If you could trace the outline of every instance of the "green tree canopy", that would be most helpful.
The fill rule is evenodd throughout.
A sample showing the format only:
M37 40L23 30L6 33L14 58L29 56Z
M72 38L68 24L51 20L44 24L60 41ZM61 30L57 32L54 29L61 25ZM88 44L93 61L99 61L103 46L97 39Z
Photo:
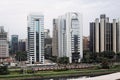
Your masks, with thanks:
M100 56L108 59L113 59L115 55L115 52L111 51L104 51L100 53Z
M0 66L0 75L4 75L9 74L9 71L7 66Z
M69 63L69 58L67 57L61 57L58 59L58 63L65 64Z
M116 53L116 61L119 62L120 62L120 52Z
M17 52L15 58L17 61L26 61L27 59L27 53L25 52Z
M113 51L108 51L98 52L100 53L96 52L84 51L83 52L83 57L82 62L87 63L100 63L104 60L101 59L105 58L109 60L113 60L114 59L116 55ZM117 58L118 56L120 58L119 56L120 54L117 54Z

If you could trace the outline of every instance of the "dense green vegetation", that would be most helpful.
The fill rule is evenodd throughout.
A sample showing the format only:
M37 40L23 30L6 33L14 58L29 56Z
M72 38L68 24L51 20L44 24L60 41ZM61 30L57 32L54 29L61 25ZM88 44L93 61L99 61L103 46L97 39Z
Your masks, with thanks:
M67 57L62 57L58 58L58 63L63 64L68 64L69 62L69 58Z
M56 56L52 56L48 58L54 62L61 64L68 64L69 62L69 58L67 57L63 57L57 58Z
M9 74L9 71L7 66L2 65L1 67L0 65L0 75L4 75Z
M49 59L54 62L57 62L57 56L51 56L46 59Z
M83 53L83 57L82 62L85 63L101 63L101 67L104 68L109 68L112 63L116 62L120 62L120 53L116 53L112 51L104 51L99 53L95 52L85 51Z
M83 53L83 57L82 62L85 63L101 63L103 59L104 58L108 60L113 61L115 62L116 60L117 62L120 57L120 53L115 53L112 51L104 51L99 53L95 52L85 51Z
M25 52L17 52L15 58L17 61L26 61L27 59L27 53Z

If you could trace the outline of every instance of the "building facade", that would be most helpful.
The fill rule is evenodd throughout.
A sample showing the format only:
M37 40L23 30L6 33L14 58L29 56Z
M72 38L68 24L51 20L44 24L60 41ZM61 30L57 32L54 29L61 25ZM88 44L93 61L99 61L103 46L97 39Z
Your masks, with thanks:
M53 31L52 44L52 56L58 56L58 19L53 19Z
M75 62L80 62L80 60L81 60L83 56L83 52L82 39L82 15L80 13L74 12L70 12L65 15L58 17L58 26L57 24L58 28L58 57L65 57L63 56L69 57L69 61L70 63Z
M45 38L44 41L45 46L44 44L45 50L45 56L46 58L50 56L52 56L52 38Z
M26 50L26 40L22 39L20 39L18 43L18 51L23 52L27 51Z
M50 38L50 30L48 29L44 29L44 38Z
M104 14L102 15L100 15L100 21L97 17L95 21L96 22L91 22L90 25L90 51L95 52L111 51L114 51L115 53L120 51L120 44L119 46L120 40L119 41L120 35L120 27L119 22L115 19L113 19L113 22L109 22L109 18L105 16L107 15Z
M9 57L9 47L8 36L7 32L4 31L4 27L2 26L0 26L0 62L4 59L8 57Z
M52 38L50 36L50 30L49 29L45 29L44 32L44 42L45 52L44 50L45 54L45 58L47 58L52 55Z
M18 52L18 35L12 35L11 38L11 53L14 54L17 52Z
M84 52L85 50L89 50L89 37L87 37L83 36L83 48Z
M28 55L27 53L28 61L31 63L37 63L35 62L39 63L42 63L43 65L44 61L44 18L43 14L39 13L32 13L34 14L30 14L28 17L28 42L27 40L28 44Z

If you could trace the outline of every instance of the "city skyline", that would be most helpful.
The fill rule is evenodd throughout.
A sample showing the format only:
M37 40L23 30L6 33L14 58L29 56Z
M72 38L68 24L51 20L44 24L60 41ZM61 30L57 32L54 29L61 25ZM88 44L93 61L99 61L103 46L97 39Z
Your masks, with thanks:
M10 0L12 1L6 0L1 0L0 7L0 12L1 10L0 16L1 14L0 25L4 26L6 31L8 32L10 39L10 35L14 35L15 34L19 35L19 38L27 38L27 29L26 31L27 23L27 15L32 12L43 12L41 13L45 14L45 29L50 29L50 33L52 36L52 30L53 26L52 24L53 18L57 18L60 15L62 15L68 12L78 12L82 13L83 17L83 34L84 36L88 36L89 34L89 22L93 21L95 19L93 18L99 17L100 14L105 14L109 16L111 18L115 19L119 18L120 14L120 12L118 10L120 3L119 3L120 1L118 0L112 1L114 0L105 0L107 1L100 0L96 1L92 0L91 1L87 0L80 0L82 1L76 0L59 0L61 1L55 0L44 0L46 1L39 0L33 1L35 0ZM54 6L53 4L54 2Z

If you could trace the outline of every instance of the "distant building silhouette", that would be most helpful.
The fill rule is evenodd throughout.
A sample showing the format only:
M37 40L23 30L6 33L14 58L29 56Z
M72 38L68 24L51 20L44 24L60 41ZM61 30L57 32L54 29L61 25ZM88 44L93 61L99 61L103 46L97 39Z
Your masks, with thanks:
M87 37L83 36L83 50L89 50L89 37Z
M11 53L14 54L17 52L18 52L18 35L12 35L11 38Z
M52 56L52 38L50 36L50 30L49 29L45 29L44 32L44 42L45 52L45 56L46 58L50 56Z
M9 57L9 46L8 37L8 33L4 31L4 27L2 26L0 26L0 62L4 59L8 57Z
M26 50L26 40L24 39L20 39L18 43L18 51L23 52L27 51Z

